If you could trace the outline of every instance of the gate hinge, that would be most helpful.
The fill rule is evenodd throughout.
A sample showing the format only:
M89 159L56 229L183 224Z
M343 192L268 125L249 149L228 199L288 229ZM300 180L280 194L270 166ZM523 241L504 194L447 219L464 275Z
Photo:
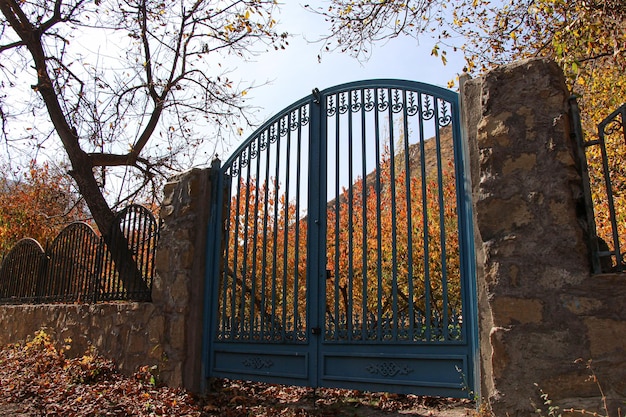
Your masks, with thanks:
M321 98L320 91L318 88L314 88L312 91L313 97L314 95L314 100L313 100L315 104L320 104Z

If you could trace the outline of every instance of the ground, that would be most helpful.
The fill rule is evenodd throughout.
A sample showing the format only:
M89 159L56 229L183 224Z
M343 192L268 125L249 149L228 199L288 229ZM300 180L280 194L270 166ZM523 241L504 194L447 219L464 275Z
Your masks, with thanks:
M197 396L183 390L160 386L156 369L144 367L131 376L125 376L116 371L114 364L91 351L78 358L66 358L64 353L69 347L56 347L45 333L40 332L30 342L0 347L0 417L29 417L52 416L75 417L99 416L233 417L255 416L310 417L436 416L441 417L460 417L473 415L474 404L467 400L462 400L381 393L370 393L341 389L320 389L228 380L214 380L207 395Z
M219 380L217 389L207 397L206 411L214 406L218 407L220 417L225 417L245 415L318 416L348 416L361 417L386 416L390 417L403 416L424 416L457 417L473 415L474 404L466 400L450 399L381 393L367 393L353 390L333 389L318 389L236 381ZM229 403L226 409L219 407L225 401Z
M167 416L234 417L252 416L371 417L377 416L394 417L464 417L474 415L472 402L464 400L448 399L379 393L366 393L348 390L321 389L315 390L299 387L295 387L237 381L220 380L218 389L201 398L193 398L187 410L182 409L173 413L166 409L144 409L140 411L128 412L122 407L107 407L91 410L69 409L68 405L54 404L43 404L40 399L30 398L14 403L6 403L4 397L0 402L0 417L79 416L124 416L128 415Z

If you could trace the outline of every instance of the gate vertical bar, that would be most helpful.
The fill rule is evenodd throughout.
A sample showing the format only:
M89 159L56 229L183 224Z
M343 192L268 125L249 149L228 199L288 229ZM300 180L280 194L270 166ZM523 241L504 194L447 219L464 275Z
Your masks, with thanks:
M206 253L207 264L204 293L204 305L202 317L205 324L202 336L202 348L200 389L204 392L211 372L211 362L210 347L216 331L216 325L219 319L217 316L218 308L218 285L219 263L217 259L219 255L218 247L222 246L222 234L219 226L223 223L217 220L222 218L223 199L222 184L220 165L220 160L216 158L211 162L211 201L210 218L208 224L207 237L213 236L213 239L207 238Z
M354 157L353 150L353 117L352 96L351 92L345 92L340 94L343 97L347 96L348 102L346 113L347 113L348 133L347 139L348 153L348 279L346 315L347 339L352 340L354 336L354 313L353 308L354 286L354 205L354 193L353 161ZM338 166L334 168L338 170Z
M395 323L392 330L392 339L398 341L398 274L397 251L397 228L396 185L396 163L394 124L394 116L395 106L391 104L392 100L396 101L396 96L392 91L398 92L389 88L387 91L387 97L390 102L388 107L389 131L389 162L390 178L391 208L391 225L392 257L392 318L391 316L392 323Z
M286 170L285 184L284 199L286 203L284 209L283 255L282 256L283 271L282 282L282 338L286 338L286 331L289 325L288 323L289 317L287 313L289 305L288 276L289 236L290 223L291 219L289 214L290 210L290 176L291 161L292 141L291 116L294 113L291 113L287 120L286 151L286 162L285 172ZM294 269L294 279L297 274ZM300 166L300 161L297 161L297 165ZM296 296L297 292L292 294Z
M261 163L256 163L256 183L254 189L254 197L253 240L252 244L253 248L252 271L256 271L257 267L258 231L259 195L261 186L259 182ZM256 311L255 313L256 303L253 299L250 306L250 323L249 340L254 340L255 334L257 328ZM256 299L257 289L257 280L252 278L251 287L251 297ZM257 138L252 145L252 152L258 153L260 148L260 138ZM262 317L262 306L259 306L259 313ZM254 155L257 156L260 158L260 155Z
M383 279L382 262L382 235L380 232L382 229L382 220L380 215L376 215L377 235L377 258L376 262L377 284L377 314L376 318L377 340L382 340L382 326L379 324L383 322L382 299L382 283ZM384 106L384 97L379 102L379 94L378 89L374 89L374 101L375 99L374 112L375 152L376 188L376 208L377 214L381 204L381 168L380 161L381 153L380 144L379 117L379 111L380 106Z
M243 154L246 170L245 178L246 182L244 198L245 208L243 228L243 241L241 289L241 311L240 315L241 327L241 336L244 337L245 333L252 334L252 316L250 312L250 321L246 321L246 293L248 292L247 279L249 273L248 268L249 229L248 224L249 225L251 189L251 167L252 163L251 159L252 151L249 147L249 150ZM250 300L250 310L252 310L254 294L252 292ZM246 323L250 323L250 328L248 332L246 332ZM249 145L253 146L254 142Z
M294 320L293 326L297 338L298 329L300 329L300 313L299 308L300 304L299 289L300 255L299 247L300 243L300 216L301 182L302 174L301 170L302 166L300 162L302 157L302 121L305 116L301 107L298 110L298 119L299 123L297 131L297 142L296 159L298 162L296 176L296 203L295 210L296 214L295 227L295 258L294 262L296 271L294 278L293 288L294 300L293 312Z
M445 217L443 173L441 147L441 131L439 127L442 125L441 120L446 117L446 103L435 98L434 108L435 116L435 129L437 172L437 196L439 211L439 216L440 232L439 236L441 249L441 282L442 294L440 319L443 324L441 328L443 340L449 340L449 333L448 294L448 289L446 247ZM440 115L440 106L442 114Z
M615 256L615 269L620 270L624 270L625 261L620 247L621 245L617 221L615 203L615 195L611 179L611 171L609 165L606 136L618 132L618 126L622 131L623 143L626 143L626 107L622 105L599 123L597 127L597 134L601 152L604 179L604 183L609 211L609 219L611 227L611 235L613 242L613 249L611 254ZM617 122L617 116L620 116L620 122Z
M429 263L430 253L429 230L428 218L429 212L427 198L426 165L425 146L424 138L425 134L424 129L425 117L428 113L428 106L424 99L424 94L418 92L419 120L420 154L421 178L422 214L422 235L424 250L422 261L424 265L424 308L425 328L423 331L426 340L431 340L432 317L431 304L431 288ZM429 100L428 95L425 100Z
M463 328L464 336L468 343L469 370L467 389L472 390L475 398L481 398L481 383L479 351L477 287L476 276L476 258L474 241L473 208L469 145L469 136L466 130L468 125L465 117L466 113L464 109L465 105L463 98L464 84L469 78L468 74L459 78L459 89L461 93L458 98L452 111L453 118L459 121L453 125L454 130L453 137L459 139L454 142L454 155L456 162L455 167L457 199L460 203L458 208L459 214L458 218L460 243L464 243L464 250L460 252L460 262L466 272L472 279L461 281L461 290L464 298L463 311L463 319L465 324Z
M361 197L362 203L362 213L363 229L361 246L363 255L362 258L362 288L361 295L362 299L361 308L361 340L367 340L368 314L368 296L367 292L368 288L368 271L367 267L368 263L368 259L366 255L368 252L368 244L367 237L368 233L367 210L367 192L368 188L367 183L367 132L365 100L365 89L359 89L360 98L359 102L364 104L360 108L361 136L361 148L362 154L361 158L362 170L361 174L362 178L362 193Z
M271 279L271 315L272 321L270 329L272 339L276 339L276 314L277 304L276 300L277 294L277 274L278 226L278 211L279 207L278 203L279 197L279 184L281 159L280 157L281 129L279 124L278 132L276 134L276 156L274 176L275 180L273 195L274 204L273 217L271 224L273 225L272 238L273 241L271 258L272 262ZM282 123L282 118L277 123Z
M309 141L309 169L319 169L319 175L309 175L308 183L309 211L307 244L309 259L307 263L307 282L309 294L320 294L320 288L324 287L326 275L325 263L326 207L326 162L322 156L326 154L326 142L322 136L322 132L326 132L327 127L325 113L326 99L320 93L318 89L314 89L312 99L310 115L311 119ZM316 365L319 361L318 347L323 337L320 330L323 326L323 313L316 302L307 302L309 328L306 329L311 339L310 345L316 348L311 352L309 365L311 370L310 379L312 386L319 386L320 370Z
M408 326L408 340L415 341L414 296L413 255L413 240L412 207L411 182L412 178L411 173L411 167L409 147L409 115L408 110L409 108L406 89L403 93L403 102L408 104L403 107L402 119L404 136L403 140L405 160L405 178L406 196L407 228L410 232L407 234L408 262L407 274L408 280L408 284L407 288L408 294L408 315L409 319ZM414 92L410 92L412 98Z
M339 326L343 320L340 316L340 297L339 266L339 260L337 253L340 243L340 236L338 232L340 225L340 190L339 173L335 170L335 191L334 196L335 226L335 244L334 269L333 274L334 278L334 326L335 330L334 335L335 341L339 336L340 329ZM341 150L340 143L340 123L339 98L339 94L332 96L337 104L337 110L334 116L335 153L335 166L339 167ZM326 99L324 99L324 105L326 106ZM325 109L324 114L329 110Z

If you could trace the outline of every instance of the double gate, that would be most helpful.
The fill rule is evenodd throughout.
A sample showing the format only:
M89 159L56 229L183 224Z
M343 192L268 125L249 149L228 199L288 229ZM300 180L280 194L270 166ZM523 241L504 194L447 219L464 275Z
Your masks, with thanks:
M374 80L346 84L313 93L283 110L257 130L215 173L212 218L209 234L206 358L206 376L253 380L319 387L333 387L445 396L468 397L476 388L476 329L475 282L471 209L459 115L459 99L457 93L421 83L395 80Z

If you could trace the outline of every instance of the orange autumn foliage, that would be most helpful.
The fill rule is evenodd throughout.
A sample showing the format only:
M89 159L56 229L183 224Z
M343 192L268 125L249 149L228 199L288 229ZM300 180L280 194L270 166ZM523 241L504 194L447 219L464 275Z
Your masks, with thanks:
M20 180L13 181L6 177L0 178L0 254L6 254L17 241L26 237L31 237L43 244L54 239L61 229L69 223L84 217L84 208L74 192L68 179L60 173L53 172L47 164L38 165L32 161L29 168Z
M431 173L423 182L421 177L397 169L392 177L391 157L387 153L380 166L380 192L372 179L358 179L348 190L344 189L338 209L333 206L328 209L327 232L327 268L331 271L332 281L327 287L327 304L343 305L338 309L350 316L363 317L379 310L377 314L386 317L405 314L411 309L424 316L437 315L459 313L461 309L459 247L454 173L452 163L442 171L442 188L438 184L436 173ZM404 158L396 157L396 163L404 164Z
M443 321L454 320L462 313L460 261L455 177L453 163L442 162L440 178L437 171L428 172L424 180L416 172L406 173L404 155L391 156L387 148L376 173L359 179L342 191L340 197L326 204L326 252L324 257L328 274L325 284L326 319L338 325L347 321L363 323L372 313L382 319L398 322L412 315L416 321L421 317L435 317ZM298 332L306 321L307 263L307 217L294 201L288 201L277 182L257 184L254 179L242 180L236 186L235 196L231 197L224 225L228 233L223 262L226 277L220 288L220 309L224 326L235 334L254 335L257 329L271 333L275 331Z

